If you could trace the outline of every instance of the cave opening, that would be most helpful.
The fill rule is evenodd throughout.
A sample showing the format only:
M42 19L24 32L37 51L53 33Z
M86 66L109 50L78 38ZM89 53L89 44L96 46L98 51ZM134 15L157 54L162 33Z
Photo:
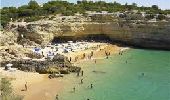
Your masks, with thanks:
M110 38L110 37L105 34L90 34L88 35L74 36L62 36L54 37L53 41L52 39L52 44L59 43L64 43L68 41L74 41L72 42L81 41L85 41L92 42L90 41L99 42L104 42L109 43L113 42Z

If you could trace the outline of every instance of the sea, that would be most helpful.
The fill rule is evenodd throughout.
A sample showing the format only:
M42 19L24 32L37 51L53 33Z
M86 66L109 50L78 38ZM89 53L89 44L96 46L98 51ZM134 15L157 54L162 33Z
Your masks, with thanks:
M81 66L83 71L84 71L84 75L79 77L75 74L70 75L66 78L70 79L67 84L68 85L65 85L63 90L59 95L59 100L170 100L170 51L151 50L139 49L129 49L122 54L124 55L115 54L111 55L108 59L98 59L95 64L94 60L88 61L84 61L77 65ZM83 78L83 84L79 81ZM75 86L75 92L73 89ZM92 83L92 87L91 89L91 85Z

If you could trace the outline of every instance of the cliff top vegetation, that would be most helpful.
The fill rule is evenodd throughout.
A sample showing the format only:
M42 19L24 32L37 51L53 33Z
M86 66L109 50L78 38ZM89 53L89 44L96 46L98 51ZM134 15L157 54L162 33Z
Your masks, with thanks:
M25 21L35 21L41 19L39 18L44 18L41 16L48 17L48 15L59 14L66 16L74 15L76 13L85 14L86 11L94 11L99 12L106 11L110 13L117 12L122 12L136 10L139 12L144 12L147 14L151 14L151 15L155 14L159 14L164 15L170 14L170 10L162 10L156 5L152 5L151 7L147 7L141 6L143 7L138 7L136 3L122 5L122 4L116 2L112 2L108 3L104 1L95 1L97 2L89 1L77 1L77 3L76 4L67 2L68 1L58 1L60 0L54 1L50 1L41 5L39 5L36 1L32 0L26 5L23 5L19 7L2 7L4 8L0 9L1 13L1 24L3 27L7 25L7 23L11 21L15 21L19 19L25 19Z

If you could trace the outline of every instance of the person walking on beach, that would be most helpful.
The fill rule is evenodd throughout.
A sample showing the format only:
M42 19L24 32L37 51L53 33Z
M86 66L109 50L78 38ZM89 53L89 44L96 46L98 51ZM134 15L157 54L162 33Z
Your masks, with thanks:
M75 92L75 87L73 87L73 92Z
M82 69L81 74L82 77L84 75L84 71Z
M83 79L81 79L81 84L83 84Z
M78 71L77 74L78 77L80 72L80 71Z
M25 91L27 91L27 81L25 84Z

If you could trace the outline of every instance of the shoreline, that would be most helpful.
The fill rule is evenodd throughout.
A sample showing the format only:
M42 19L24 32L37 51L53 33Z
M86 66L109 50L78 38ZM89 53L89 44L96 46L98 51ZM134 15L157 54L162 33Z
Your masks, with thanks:
M67 78L71 78L67 75L63 78L52 79L48 79L48 74L41 74L29 72L25 72L19 71L20 72L16 72L16 74L20 74L19 75L24 77L23 81L22 79L21 81L19 76L14 80L12 82L13 88L15 93L24 96L24 100L30 100L35 99L40 100L38 99L45 100L47 99L50 100L54 99L56 94L61 93L59 92L63 91L64 86L72 80ZM104 43L100 48L94 49L93 48L94 54L94 56L90 59L87 58L87 57L83 59L79 59L75 62L71 62L75 65L80 65L80 67L82 67L81 64L82 62L87 61L92 61L100 59L105 59L106 55L105 56L105 51L109 51L111 55L114 54L121 52L119 51L125 48L123 47L119 47L115 45ZM81 58L83 53L90 54L92 50L93 49L87 49L89 50L85 50L71 53L69 53L64 56L71 57L69 56L73 57L78 56L78 58ZM28 82L28 91L21 91L24 87L25 82ZM11 75L15 77L17 75ZM4 70L0 70L2 71Z

